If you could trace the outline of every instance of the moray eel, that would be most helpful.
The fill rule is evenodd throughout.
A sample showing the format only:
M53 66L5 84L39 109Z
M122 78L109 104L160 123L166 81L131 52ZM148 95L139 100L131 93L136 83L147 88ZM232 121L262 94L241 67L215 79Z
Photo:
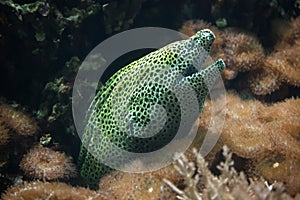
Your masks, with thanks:
M177 41L159 49L131 63L117 71L100 89L91 104L87 117L87 124L82 137L82 143L78 160L81 175L88 183L90 187L98 187L99 179L111 170L109 167L101 163L96 157L106 159L112 157L117 160L123 156L117 151L112 151L108 144L113 144L126 151L141 153L146 152L150 152L161 148L172 140L179 126L181 118L185 114L180 111L181 105L179 92L184 97L189 97L194 95L199 107L198 116L201 111L208 92L208 88L213 85L216 79L226 66L221 58L208 67L201 70L200 67L205 61L208 55L212 44L215 39L213 32L208 29L204 29L189 38L185 40ZM151 136L144 134L151 131ZM193 94L191 92L188 88L192 88ZM177 96L173 93L177 90ZM162 113L166 110L166 114Z

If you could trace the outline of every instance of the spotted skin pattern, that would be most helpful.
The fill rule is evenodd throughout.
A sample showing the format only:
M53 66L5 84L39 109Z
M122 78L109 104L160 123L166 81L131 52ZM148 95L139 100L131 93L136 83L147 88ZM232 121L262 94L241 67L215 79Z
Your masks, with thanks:
M209 54L210 48L215 38L214 33L207 28L198 32L194 35L186 40L179 41L172 43L145 56L135 61L124 67L114 74L99 91L95 97L90 107L87 119L87 124L82 139L82 143L78 161L79 166L81 170L81 174L87 181L91 187L97 187L100 178L112 169L103 164L97 158L117 160L116 162L124 161L122 154L117 151L113 151L109 148L109 144L113 144L122 149L127 151L139 153L151 152L161 148L170 142L174 137L178 129L182 118L190 114L188 110L184 112L180 111L183 102L187 108L192 103L185 99L191 99L195 95L199 108L198 116L201 111L208 92L208 88L212 86L214 82L220 73L225 68L225 64L221 58L210 66L202 70L200 68Z

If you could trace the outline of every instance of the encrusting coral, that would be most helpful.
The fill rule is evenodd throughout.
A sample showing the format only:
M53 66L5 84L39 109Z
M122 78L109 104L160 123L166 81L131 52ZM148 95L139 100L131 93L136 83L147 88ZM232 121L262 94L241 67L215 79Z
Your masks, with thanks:
M223 155L226 161L219 163L218 168L222 174L218 176L213 175L207 166L207 164L202 156L195 149L194 152L195 161L191 161L182 154L179 157L176 164L176 168L179 174L181 174L184 179L185 187L181 189L177 185L166 179L163 180L178 194L177 199L197 199L201 200L216 199L284 199L294 199L284 192L284 187L279 183L275 183L271 185L262 180L252 180L248 181L243 172L239 173L233 168L234 162L232 159L232 154L225 145L223 148ZM297 195L295 199L300 198Z
M8 127L12 129L20 135L23 135L28 136L36 134L39 129L39 128L35 120L26 114L22 112L17 110L8 104L0 103L0 118L3 123Z
M46 147L44 147L37 145L30 150L23 158L20 164L21 169L25 172L26 175L32 178L37 178L41 180L47 180L66 179L77 175L75 166L72 162L69 157L68 157L63 153L58 152Z
M33 182L25 182L19 185L13 186L5 192L2 196L2 200L18 200L22 199L31 200L41 199L62 200L88 200L86 199L93 200L111 200L112 198L107 194L90 190L82 187L73 187L65 183L55 182L49 183L51 182L44 182L37 181Z

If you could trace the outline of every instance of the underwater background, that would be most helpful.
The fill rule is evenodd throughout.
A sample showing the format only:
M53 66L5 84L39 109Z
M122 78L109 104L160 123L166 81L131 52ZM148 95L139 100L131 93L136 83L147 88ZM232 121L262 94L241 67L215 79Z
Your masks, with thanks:
M94 0L52 1L40 0L34 1L0 0L0 185L1 199L172 199L181 198L188 199L300 199L300 22L300 0L247 0L243 1L231 0L126 0L114 1ZM226 109L219 112L226 112L226 120L218 143L210 154L204 159L190 149L175 164L156 172L140 174L130 174L122 172L112 172L100 180L100 190L89 189L76 166L80 143L74 124L72 114L72 90L76 74L83 60L94 47L110 36L129 29L148 26L168 28L179 31L189 36L204 28L210 28L216 36L210 54L214 61L221 57L227 65L222 75L227 93ZM200 118L196 121L199 125L198 136L192 147L199 146L211 121L211 104L208 98ZM120 68L148 52L134 52L115 63L107 73L107 78ZM131 163L132 167L137 167L140 163Z

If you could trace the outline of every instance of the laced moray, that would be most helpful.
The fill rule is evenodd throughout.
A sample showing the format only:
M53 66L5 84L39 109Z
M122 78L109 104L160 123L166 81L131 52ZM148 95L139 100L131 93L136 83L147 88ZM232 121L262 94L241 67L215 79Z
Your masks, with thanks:
M198 116L202 109L203 105L208 92L208 88L213 85L220 72L224 70L225 64L221 58L207 68L200 70L201 65L206 61L208 55L212 44L215 39L214 33L207 28L198 32L190 38L172 43L149 54L137 60L122 68L111 77L99 91L92 102L87 118L87 124L82 139L82 143L79 158L79 166L81 170L81 174L87 181L91 187L97 187L100 178L112 169L100 162L97 158L108 159L122 160L122 154L118 151L113 151L108 145L113 144L123 150L138 153L150 152L161 148L172 140L179 126L182 115L186 114L181 112L180 96L185 97L194 96L199 107ZM151 137L144 134L148 132L155 133ZM162 110L166 111L165 116ZM174 93L182 95L175 95ZM187 101L186 104L191 103Z

